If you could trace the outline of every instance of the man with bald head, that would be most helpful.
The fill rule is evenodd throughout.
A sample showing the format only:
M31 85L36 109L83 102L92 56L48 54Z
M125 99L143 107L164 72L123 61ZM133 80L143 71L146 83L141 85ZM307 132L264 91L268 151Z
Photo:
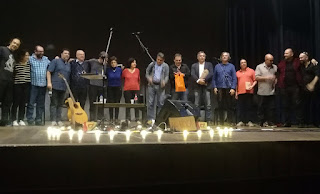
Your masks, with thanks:
M301 105L303 113L303 122L301 126L300 124L300 127L304 127L308 124L313 124L318 127L319 125L319 121L317 117L317 111L319 108L319 101L318 103L319 95L319 82L318 84L319 76L319 66L312 63L310 60L309 54L306 52L302 52L299 56L300 61L301 65L302 81L302 88L301 93L302 101L302 105Z
M271 54L267 54L266 56L265 54L265 62L257 66L255 72L256 80L258 83L258 92L257 90L258 98L258 117L260 121L260 127L274 126L275 117L274 119L275 111L275 86L277 82L276 76L277 70L277 66L273 64L273 60L274 60L273 56Z
M21 42L19 38L14 38L12 39L11 39L8 46L1 46L0 49L0 100L2 103L1 116L1 120L0 125L3 126L9 124L9 116L10 108L12 104L13 94L13 84L14 86L13 76L14 64L15 62L13 54L20 46Z
M88 63L85 62L85 52L82 50L77 50L76 53L76 60L70 61L71 67L70 85L73 94L76 101L80 102L81 107L84 109L85 104L87 96L87 94L88 80L82 77L81 78L81 74L89 72L88 67Z
M285 122L282 127L291 127L291 114L295 111L296 120L300 126L303 124L303 118L301 108L301 97L300 91L302 84L301 70L300 66L300 62L298 58L294 58L294 54L292 48L287 48L284 53L284 59L278 65L278 86L280 90L281 99L283 112L282 110L283 115L284 113Z

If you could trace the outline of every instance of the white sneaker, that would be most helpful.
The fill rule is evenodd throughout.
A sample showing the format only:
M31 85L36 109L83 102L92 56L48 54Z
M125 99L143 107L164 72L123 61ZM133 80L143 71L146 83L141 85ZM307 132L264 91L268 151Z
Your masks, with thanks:
M236 126L238 127L243 126L244 126L244 124L241 120Z
M141 125L142 124L138 119L137 124L137 125Z
M14 120L12 124L12 126L19 126L18 122L16 121L18 120Z
M56 121L52 121L51 124L53 126L57 126L57 122Z
M20 126L26 126L25 122L22 120L20 120L19 123Z
M64 126L64 125L60 120L58 123L59 128L60 127Z
M254 127L254 124L250 121L246 124L250 127Z

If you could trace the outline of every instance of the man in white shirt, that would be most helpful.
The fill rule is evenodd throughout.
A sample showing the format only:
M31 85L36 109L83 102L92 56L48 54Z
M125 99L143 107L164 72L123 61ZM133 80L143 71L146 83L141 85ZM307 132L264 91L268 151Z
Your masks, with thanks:
M199 51L197 55L198 62L193 64L191 68L191 74L196 83L194 88L195 102L196 107L200 107L200 99L204 99L205 112L206 112L205 120L208 122L212 122L211 111L211 85L213 74L213 67L212 63L208 62L205 61L206 57L206 55L203 51ZM208 74L205 77L204 74ZM208 72L206 73L203 72Z

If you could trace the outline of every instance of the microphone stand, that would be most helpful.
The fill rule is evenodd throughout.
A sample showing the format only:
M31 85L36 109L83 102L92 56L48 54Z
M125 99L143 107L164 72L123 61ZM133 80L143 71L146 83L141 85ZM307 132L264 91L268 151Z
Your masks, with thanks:
M156 62L155 61L150 54L147 47L146 48L140 39L139 35L137 35L141 33L136 33L138 32L132 34L137 38L137 39L139 43L142 48L147 54L152 61L152 62ZM147 89L145 84L145 92L144 90L145 96L144 100L145 106L147 101L146 99L147 99L146 93L147 93L146 91ZM146 112L145 114L147 114Z
M105 66L107 62L106 63L106 58L104 58L103 63L102 74L103 80L102 78L103 86L103 95L102 93L103 101L103 111L102 126L102 130L105 130L104 119L105 121L105 107L104 109L105 103L105 86L106 76L104 70L105 70ZM113 28L110 28L110 32L108 41L106 49L106 54L108 55L109 48L110 46L111 40L113 33Z

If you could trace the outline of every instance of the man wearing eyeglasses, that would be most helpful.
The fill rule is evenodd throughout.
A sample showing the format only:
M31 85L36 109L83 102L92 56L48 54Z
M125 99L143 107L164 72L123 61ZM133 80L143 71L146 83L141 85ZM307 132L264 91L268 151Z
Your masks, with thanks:
M30 58L29 60L31 68L30 75L31 79L31 83L30 96L29 101L27 107L27 112L26 114L28 125L41 125L42 123L42 117L43 113L45 110L45 97L47 85L47 81L46 76L48 66L50 62L51 61L47 58L49 57L44 56L44 49L42 46L38 45L35 48L34 52ZM36 104L36 115L35 119L33 118L34 110L34 104Z
M319 76L319 67L311 62L309 58L309 54L306 52L302 52L299 56L300 61L301 65L302 81L303 85L302 90L302 102L303 114L304 118L303 119L303 123L298 127L305 127L307 123L308 124L313 124L316 126L320 125L319 124L318 120L316 117L316 111L319 106L319 103L317 102L317 98L319 91L319 82L318 84Z

